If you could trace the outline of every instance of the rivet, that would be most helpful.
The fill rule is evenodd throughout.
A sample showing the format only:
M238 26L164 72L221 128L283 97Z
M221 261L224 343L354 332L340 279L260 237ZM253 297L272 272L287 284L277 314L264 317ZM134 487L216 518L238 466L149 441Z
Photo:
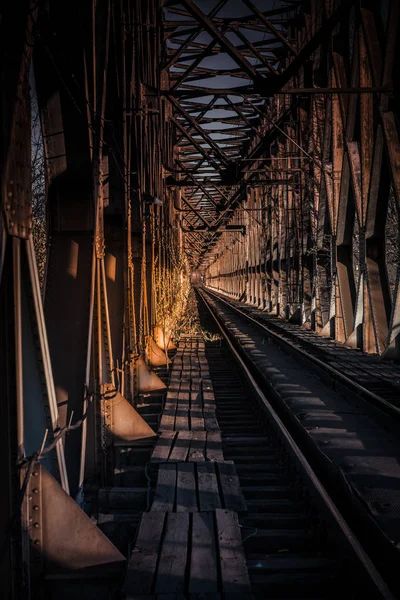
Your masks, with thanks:
M34 488L33 491L34 494L38 494L39 492L40 491L36 488Z
M38 505L34 505L33 508L33 510L38 511L39 510L39 506Z
M34 471L33 474L34 476L38 476L39 472L38 474L38 471Z
M14 222L11 221L10 223L10 227L14 227Z
M34 525L35 528L39 528L39 523L37 522L35 522Z
M40 540L36 539L34 542L35 545L40 545Z

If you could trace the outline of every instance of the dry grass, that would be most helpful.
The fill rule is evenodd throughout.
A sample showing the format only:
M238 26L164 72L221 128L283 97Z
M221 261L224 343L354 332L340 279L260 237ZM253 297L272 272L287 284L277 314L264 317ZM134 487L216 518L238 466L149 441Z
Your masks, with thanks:
M202 335L206 341L217 341L222 338L217 334L212 334L201 327L199 320L197 302L190 280L190 273L185 256L171 249L169 253L170 263L169 268L160 265L157 260L155 267L156 311L157 324L167 332L171 332L173 339L178 340L181 335Z

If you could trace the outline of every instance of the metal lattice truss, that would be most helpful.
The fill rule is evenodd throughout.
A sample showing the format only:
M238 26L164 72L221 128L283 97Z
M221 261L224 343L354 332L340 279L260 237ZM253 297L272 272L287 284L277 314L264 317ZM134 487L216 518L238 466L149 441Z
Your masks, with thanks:
M272 99L283 91L296 102L299 93L312 94L315 90L310 69L312 56L339 23L352 9L353 1L338 3L332 10L317 2L316 20L311 23L311 3L301 0L264 3L247 0L209 2L186 0L182 2L166 2L164 8L166 47L164 91L173 107L172 120L177 130L173 171L168 182L181 190L178 194L182 213L182 227L185 234L185 246L193 268L203 267L209 263L213 248L223 232L236 207L246 195L246 183L250 179L255 183L277 183L276 172L257 169L256 160L264 157L265 151L291 112L291 102L281 102L278 108ZM301 21L305 27L306 35L299 35Z
M248 0L229 2L223 0L212 2L186 0L182 2L167 2L164 9L165 13L166 57L164 69L168 83L163 91L173 106L172 121L176 129L176 140L173 171L167 181L173 186L180 201L186 252L194 269L208 260L212 249L227 226L234 204L243 194L243 173L251 163L245 160L254 140L260 140L259 127L269 102L267 97L282 86L282 60L286 55L296 60L298 53L290 39L290 19L296 15L298 2L275 2L276 8L268 10L257 8L261 4Z
M218 241L206 275L209 285L285 318L354 347L391 358L400 355L400 271L399 267L400 181L398 34L400 5L399 0L350 2L303 2L295 21L297 58L287 57L282 73L286 73L310 44L315 48L289 84L298 91L285 87L267 103L261 127L263 138L258 143L255 137L245 158L258 158L240 172L247 182L246 196L229 223L246 225L246 237L239 242L232 232ZM252 185L261 175L265 180L262 186ZM274 176L279 180L278 184L269 181ZM335 17L341 12L340 23Z

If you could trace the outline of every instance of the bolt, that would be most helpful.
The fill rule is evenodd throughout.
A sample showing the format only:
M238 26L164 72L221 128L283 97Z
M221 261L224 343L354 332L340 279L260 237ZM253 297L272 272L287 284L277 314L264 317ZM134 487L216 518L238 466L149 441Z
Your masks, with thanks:
M38 505L34 505L33 508L33 510L38 511L39 510L39 506Z
M38 494L39 492L40 491L36 488L34 488L33 491L34 494Z
M35 545L40 545L40 540L36 539L34 542Z
M34 525L35 528L39 528L39 523L35 522Z
M38 471L34 471L33 474L34 476L38 476L39 472L38 474Z

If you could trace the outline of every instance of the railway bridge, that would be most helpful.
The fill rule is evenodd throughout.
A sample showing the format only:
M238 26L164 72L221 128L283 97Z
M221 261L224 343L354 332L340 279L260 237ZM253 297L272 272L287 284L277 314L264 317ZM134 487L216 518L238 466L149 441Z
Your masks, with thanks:
M400 0L20 0L0 6L0 462L3 481L0 496L0 553L1 597L7 600L129 600L400 599L399 571L400 515Z

